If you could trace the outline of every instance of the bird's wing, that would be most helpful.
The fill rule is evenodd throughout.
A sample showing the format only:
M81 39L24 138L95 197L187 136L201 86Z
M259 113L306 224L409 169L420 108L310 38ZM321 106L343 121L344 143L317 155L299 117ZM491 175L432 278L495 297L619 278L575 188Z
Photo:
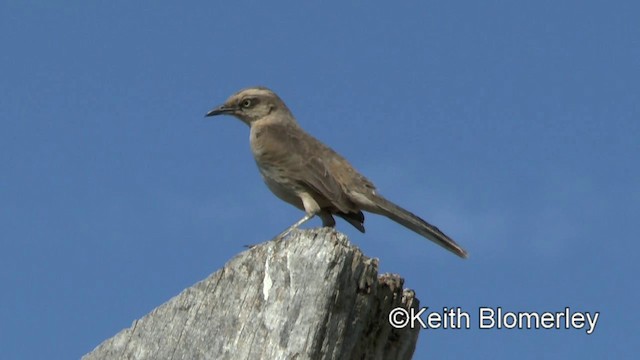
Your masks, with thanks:
M269 136L272 141L278 144L278 152L286 153L288 159L287 166L287 176L296 183L311 190L316 194L322 196L325 203L319 205L331 205L341 212L348 213L359 212L358 208L350 199L346 190L349 185L345 180L357 173L352 168L348 162L333 150L299 128L286 124L274 124L262 129L262 135Z

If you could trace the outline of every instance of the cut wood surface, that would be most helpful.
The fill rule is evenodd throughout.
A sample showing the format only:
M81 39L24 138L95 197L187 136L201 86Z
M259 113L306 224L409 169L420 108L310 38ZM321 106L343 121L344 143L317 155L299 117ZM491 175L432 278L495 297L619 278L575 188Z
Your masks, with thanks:
M418 302L412 290L403 290L403 279L393 274L377 275L377 260L368 258L343 235L330 228L295 231L286 238L262 243L237 255L222 268L200 282L188 288L97 347L83 359L380 359L411 359L420 329L396 329L390 326L387 315L394 307L417 308Z

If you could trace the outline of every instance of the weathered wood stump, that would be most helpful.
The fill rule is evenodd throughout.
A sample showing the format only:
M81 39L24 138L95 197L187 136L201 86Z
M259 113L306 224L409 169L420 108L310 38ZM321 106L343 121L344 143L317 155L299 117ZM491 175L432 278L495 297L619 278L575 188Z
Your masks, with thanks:
M222 268L204 280L192 286L101 344L82 359L358 359L411 359L420 329L395 329L389 325L388 316L391 309L400 306L407 309L419 307L412 290L403 290L403 279L396 275L377 275L377 260L365 257L358 248L350 244L346 236L328 228L294 231L288 238L265 242L237 255Z

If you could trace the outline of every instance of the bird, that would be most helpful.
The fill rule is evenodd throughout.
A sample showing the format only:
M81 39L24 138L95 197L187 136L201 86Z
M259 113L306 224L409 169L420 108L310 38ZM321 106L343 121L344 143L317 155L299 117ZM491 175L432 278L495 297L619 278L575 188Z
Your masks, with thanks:
M224 103L207 112L205 117L224 115L230 115L238 119L250 127L250 145L255 161L265 183L272 193L282 200L305 212L303 217L281 233L278 237L283 237L317 215L325 227L336 227L334 216L340 217L361 232L365 232L363 211L384 216L443 247L462 258L467 258L468 253L452 239L435 226L383 197L372 182L362 175L341 155L305 131L296 120L292 113L280 97L267 87L258 86L243 89L230 96Z

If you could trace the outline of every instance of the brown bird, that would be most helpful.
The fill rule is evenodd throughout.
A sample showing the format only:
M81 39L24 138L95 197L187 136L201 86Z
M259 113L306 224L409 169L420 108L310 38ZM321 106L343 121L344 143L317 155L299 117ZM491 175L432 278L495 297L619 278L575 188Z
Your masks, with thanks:
M208 112L205 116L212 116L225 114L234 116L250 127L250 146L260 172L266 184L273 193L281 199L304 211L306 215L278 236L283 236L317 215L322 219L323 226L335 227L334 215L341 217L360 231L364 232L364 215L362 211L383 215L434 242L461 257L466 258L468 253L454 241L437 228L419 217L382 197L371 182L353 168L347 160L330 148L303 130L283 101L272 91L264 87L255 87L242 90L233 95L223 104Z

